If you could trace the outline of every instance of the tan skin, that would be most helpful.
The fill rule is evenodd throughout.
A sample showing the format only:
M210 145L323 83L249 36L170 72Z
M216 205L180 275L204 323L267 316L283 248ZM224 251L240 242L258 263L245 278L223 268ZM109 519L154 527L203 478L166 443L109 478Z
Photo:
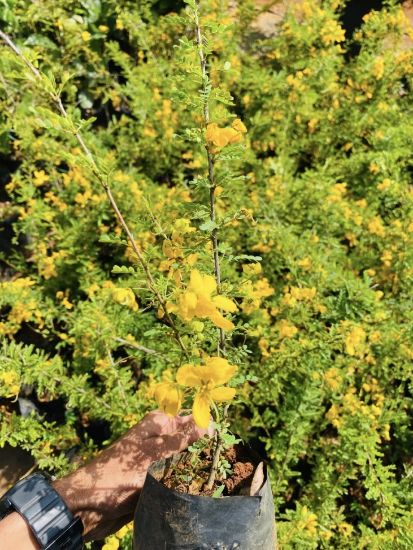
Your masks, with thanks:
M135 507L146 476L147 469L151 462L183 450L196 440L205 435L205 431L196 427L191 416L171 417L157 410L145 416L141 422L132 428L123 436L88 464L53 484L75 516L80 516L83 522L85 541L98 540L115 532L132 519ZM0 522L0 536L2 550L39 550L39 546L25 522L19 514L12 513Z

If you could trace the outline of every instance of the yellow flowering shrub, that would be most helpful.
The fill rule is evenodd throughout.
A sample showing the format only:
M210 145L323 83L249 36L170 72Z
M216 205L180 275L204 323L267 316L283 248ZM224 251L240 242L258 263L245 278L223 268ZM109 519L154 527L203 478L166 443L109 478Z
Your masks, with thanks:
M395 1L368 13L352 35L343 27L345 3L333 0L294 2L273 33L263 37L257 29L257 3L248 0L235 3L201 0L208 77L201 78L198 50L181 2L94 0L74 7L61 0L5 2L0 24L47 77L37 85L10 51L0 44L0 379L1 411L0 444L18 445L32 453L40 467L58 474L70 471L72 450L86 460L156 406L170 414L191 406L199 425L206 426L214 410L228 403L233 430L261 451L270 467L281 548L399 548L409 550L413 547L411 510L413 506L411 455L413 327L411 309L413 263L412 120L413 53L408 37L413 35L411 26ZM106 193L73 136L79 127L151 272L156 295L110 204ZM106 540L104 548L132 548L131 525ZM59 90L73 127L56 112L46 90ZM39 412L21 415L18 398L32 400ZM226 339L225 354L217 354L217 339L223 330ZM214 253L220 259L220 282L215 275ZM210 111L205 119L204 98L209 97Z

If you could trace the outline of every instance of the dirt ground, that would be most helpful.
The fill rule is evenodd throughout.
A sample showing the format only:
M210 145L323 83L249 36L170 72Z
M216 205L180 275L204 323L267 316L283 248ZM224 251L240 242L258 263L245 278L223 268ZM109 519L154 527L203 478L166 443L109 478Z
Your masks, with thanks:
M9 446L6 446L0 450L0 495L7 491L12 485L18 481L18 479L28 472L33 466L34 462L30 455L26 452L18 448L13 448Z

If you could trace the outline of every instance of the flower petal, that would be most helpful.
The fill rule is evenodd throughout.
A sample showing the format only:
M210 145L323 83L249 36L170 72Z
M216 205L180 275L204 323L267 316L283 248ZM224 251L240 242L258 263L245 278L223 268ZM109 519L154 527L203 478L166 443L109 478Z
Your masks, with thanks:
M210 400L207 394L199 393L194 397L193 409L192 411L194 420L197 426L204 429L208 428L210 421Z
M203 294L207 293L209 295L216 291L217 287L216 281L214 277L210 275L204 275L202 285L203 283Z
M219 387L211 390L210 395L211 399L217 402L229 401L233 399L235 395L236 391L234 388L226 387Z
M235 328L235 326L230 320L226 319L222 316L218 310L216 310L209 315L210 320L219 328L221 328L224 330L229 331Z
M228 142L231 144L243 142L243 137L241 133L237 132L234 131L234 134L231 135Z
M196 307L197 303L197 297L195 293L187 291L183 295L181 299L182 299L182 303L185 307L189 309L193 309Z
M229 364L228 360L221 357L211 357L206 360L206 369L208 369L210 380L218 386L224 384L229 381L236 372L238 367Z
M190 387L195 387L201 385L202 381L199 371L200 367L197 367L193 365L187 364L183 364L178 370L176 376L177 383L183 386Z
M244 123L238 118L236 118L232 123L232 128L241 133L246 133L247 131L247 129Z
M189 288L199 296L200 295L205 297L211 294L216 291L216 282L213 276L201 274L197 268L191 271Z
M219 308L225 311L231 312L235 312L238 309L236 305L230 298L220 295L219 295L213 298L213 300L214 304Z
M176 416L181 408L182 398L182 393L176 385L168 382L160 382L156 387L154 392L155 398L161 411L168 414L172 416Z

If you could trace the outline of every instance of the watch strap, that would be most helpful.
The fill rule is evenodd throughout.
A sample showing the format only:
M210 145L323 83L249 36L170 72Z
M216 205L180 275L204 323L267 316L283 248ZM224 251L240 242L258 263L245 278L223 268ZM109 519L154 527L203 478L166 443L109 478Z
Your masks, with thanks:
M79 550L83 548L83 524L79 517L75 518L68 508L60 495L48 482L42 474L36 473L19 481L2 498L0 504L0 514L1 518L15 509L25 520L43 550Z

